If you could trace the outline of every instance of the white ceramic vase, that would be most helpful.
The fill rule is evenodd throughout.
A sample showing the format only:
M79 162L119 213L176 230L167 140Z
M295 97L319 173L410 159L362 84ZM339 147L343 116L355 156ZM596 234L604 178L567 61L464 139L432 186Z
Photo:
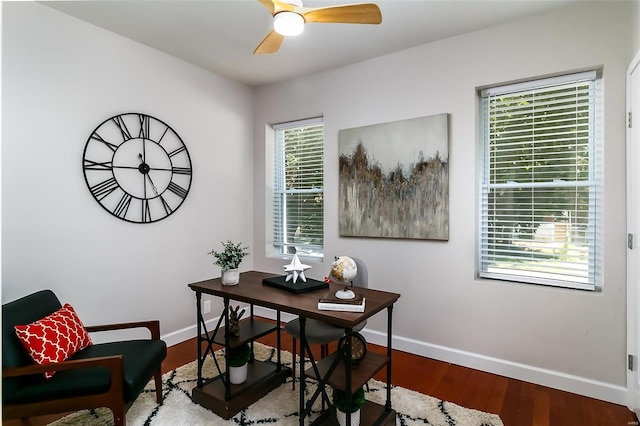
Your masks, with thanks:
M338 422L340 426L346 426L347 424L346 417L346 413L342 412L343 411L336 410L336 414ZM360 410L359 408L356 412L352 413L351 414L351 426L359 426L360 424Z
M222 284L225 285L229 286L236 285L239 283L239 270L240 269L237 268L233 269L223 269L222 272Z
M230 366L229 368L230 382L233 384L241 384L245 382L247 378L248 364L246 363L242 366L238 367L234 367Z

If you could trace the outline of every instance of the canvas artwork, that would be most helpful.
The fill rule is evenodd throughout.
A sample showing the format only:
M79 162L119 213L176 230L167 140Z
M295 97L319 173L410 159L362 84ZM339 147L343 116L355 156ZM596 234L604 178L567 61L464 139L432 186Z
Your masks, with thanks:
M348 129L339 130L339 236L449 240L449 194L448 113Z

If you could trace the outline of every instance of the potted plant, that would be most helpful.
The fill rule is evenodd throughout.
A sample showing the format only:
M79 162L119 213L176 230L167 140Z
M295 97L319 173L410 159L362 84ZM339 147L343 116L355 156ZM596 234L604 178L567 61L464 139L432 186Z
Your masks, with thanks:
M213 249L208 254L215 256L214 264L220 266L222 270L222 285L236 285L239 281L239 273L238 268L243 258L249 254L248 247L242 247L240 242L236 244L229 240L222 242L223 250L219 252Z
M332 402L336 409L336 414L338 422L341 426L346 426L346 413L347 409L346 396L347 398L346 392L339 389L334 388L332 394ZM361 387L351 394L351 426L359 426L360 422L360 410L365 402L365 395L363 387Z
M240 384L246 381L248 368L247 364L252 354L250 344L246 343L242 345L228 350L229 375L231 384Z

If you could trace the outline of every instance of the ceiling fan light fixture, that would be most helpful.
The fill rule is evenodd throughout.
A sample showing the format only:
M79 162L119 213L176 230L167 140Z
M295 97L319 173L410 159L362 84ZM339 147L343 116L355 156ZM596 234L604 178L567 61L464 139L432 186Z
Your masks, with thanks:
M274 29L278 33L284 36L294 36L298 35L302 33L304 29L304 18L299 14L294 12L285 11L275 14L273 21Z

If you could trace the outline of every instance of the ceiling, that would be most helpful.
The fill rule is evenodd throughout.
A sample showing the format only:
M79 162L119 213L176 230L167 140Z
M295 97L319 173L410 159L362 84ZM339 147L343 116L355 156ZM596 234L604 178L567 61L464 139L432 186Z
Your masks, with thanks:
M379 25L335 24L314 23L307 24L301 36L285 38L279 53L267 55L254 55L253 51L272 28L272 16L258 0L140 1L97 0L93 1L43 1L45 5L222 75L252 86L259 86L350 64L441 39L545 12L580 0L373 0L381 9L383 22ZM316 1L307 0L304 7L319 7L353 2L332 0Z

